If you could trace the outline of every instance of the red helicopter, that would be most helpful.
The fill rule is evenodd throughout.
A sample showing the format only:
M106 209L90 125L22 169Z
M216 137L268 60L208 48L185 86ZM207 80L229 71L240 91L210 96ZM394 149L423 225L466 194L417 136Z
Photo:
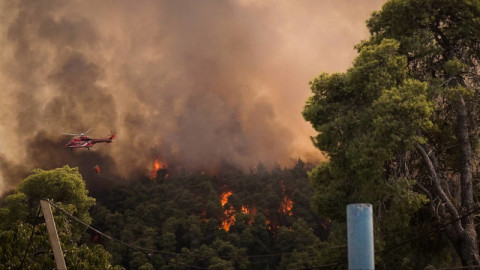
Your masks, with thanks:
M115 134L113 134L109 137L108 138L104 138L96 139L88 137L85 134L89 132L91 129L86 132L78 134L66 133L62 133L66 135L76 136L64 145L66 148L70 148L72 150L75 148L87 148L89 151L91 147L92 147L97 143L103 143L101 142L111 143L114 138L115 138Z

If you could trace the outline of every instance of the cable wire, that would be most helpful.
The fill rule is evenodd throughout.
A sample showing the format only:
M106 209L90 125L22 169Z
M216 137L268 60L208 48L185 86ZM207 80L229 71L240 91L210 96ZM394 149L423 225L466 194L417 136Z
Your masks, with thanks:
M375 251L375 254L383 253L409 243L438 232L452 224L466 217L471 215L476 212L480 210L480 208L478 207L474 209L455 219L450 221L450 222L443 224L437 228L416 236L408 239L396 244L390 246L378 251Z
M29 239L29 243L28 241L27 247L23 256L21 263L19 267L20 270L23 269L23 266L29 249L31 245L35 229L35 228L37 224L36 223L32 226L32 230ZM41 208L39 206L36 216L37 218L40 213Z
M275 253L271 254L256 255L224 256L201 256L193 254L189 254L156 250L157 249L152 249L140 247L124 242L114 237L110 236L87 224L47 199L43 199L55 208L62 212L73 220L83 225L89 229L110 240L118 243L151 256L156 253L177 256L193 256L197 258L213 258L211 257L226 258L241 257L245 258L268 257L290 255L294 252ZM373 253L377 254L384 253L432 234L437 233L442 229L480 210L480 208L478 207L468 212L460 217L453 220L440 226L436 229L408 239L380 250ZM297 269L298 270L302 270L319 269L336 266L346 263L347 259L342 259L330 264L307 268ZM187 265L186 266L198 269L208 269ZM469 267L463 268L441 268L444 269L464 269ZM342 245L335 247L329 247L334 248L344 247L348 245Z
M147 252L148 251L154 251L149 249L135 246L108 235L89 225L84 222L78 218L74 216L62 208L47 199L43 199L46 201L51 205L58 210L62 212L68 217L77 222L83 225L89 229L110 240L118 243L140 252L146 253L148 255L152 255ZM167 254L174 255L177 253L169 252L161 252Z
M466 269L480 269L480 266L460 266L458 267L450 267L442 268L444 267L440 268L435 268L435 270L449 270Z
M412 242L432 234L437 233L446 227L480 210L480 207L478 207L447 223L443 224L434 230L432 230L414 237L408 239L396 244L392 245L381 250L375 251L374 254L378 254L387 252L401 246ZM337 266L347 263L347 259L342 259L330 264L313 267L298 269L295 270L308 270L319 269ZM463 267L445 268L439 268L436 270L444 270L467 269L480 269L480 266L461 266Z
M119 243L137 251L143 252L149 256L153 255L151 253L147 253L146 250L151 250L149 249L143 248L132 245L124 242L116 238L110 236L92 227L76 217L72 215L68 212L60 207L49 200L47 199L42 199L46 201L55 208L62 212L68 217L77 222L85 226L89 229L103 236L112 241ZM176 261L177 262L174 263L183 265L190 268L199 269L209 269L196 266L190 265ZM180 253L164 252L160 252L163 253L173 255L177 255Z
M210 256L190 254L181 253L175 252L162 251L155 249L151 249L137 246L122 241L116 238L106 234L95 228L87 224L81 220L47 199L43 199L55 208L64 213L68 217L77 222L83 225L89 229L110 240L118 243L140 252L142 252L150 256L153 254L157 253L175 256L193 256L197 258L211 258L215 257L222 258L233 258L237 257L248 258L269 257L273 257L286 255L290 255L294 252L285 252L268 254L252 255L227 256ZM329 249L340 248L346 247L348 245L338 245L340 246L328 247Z

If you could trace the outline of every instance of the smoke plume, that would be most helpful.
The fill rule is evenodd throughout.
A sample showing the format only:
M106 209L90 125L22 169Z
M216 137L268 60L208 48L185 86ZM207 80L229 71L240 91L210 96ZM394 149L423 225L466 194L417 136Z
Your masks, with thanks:
M287 1L219 0L199 1L193 0L171 1L148 0L132 1L127 0L105 1L81 0L12 0L0 2L0 44L2 48L0 55L0 114L0 193L15 186L32 168L49 169L67 164L80 167L86 179L98 178L92 168L98 164L105 179L124 177L139 169L147 175L153 159L157 157L189 170L213 170L222 162L245 168L261 162L267 165L286 164L296 158L315 160L321 157L308 138L315 133L301 117L302 106L309 95L308 81L321 72L343 71L356 55L352 46L368 35L364 22L372 11L379 8L383 0L342 1L314 0ZM112 144L98 144L91 150L68 151L63 145L70 139L61 132L78 133L91 129L90 137L107 137L112 131L118 135Z

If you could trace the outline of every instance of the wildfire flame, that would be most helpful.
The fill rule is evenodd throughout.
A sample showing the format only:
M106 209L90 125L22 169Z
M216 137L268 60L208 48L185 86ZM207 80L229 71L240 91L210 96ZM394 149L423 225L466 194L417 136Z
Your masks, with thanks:
M150 173L150 179L155 179L157 176L158 170L162 169L166 169L168 167L167 163L160 161L157 157L153 163L152 170Z
M225 217L222 221L221 226L224 230L228 232L230 228L230 227L235 221L235 209L232 207L229 208L231 209L225 209L224 212Z
M222 228L226 231L228 232L230 228L230 227L235 221L235 210L233 206L231 206L230 209L225 209L224 212L225 218L222 220L220 228ZM232 191L229 191L222 193L220 197L220 201L223 208L224 207L228 201L228 196L232 195Z
M228 197L233 193L231 191L227 191L227 192L222 193L220 201L222 206L223 208L228 201Z
M281 207L280 212L286 215L292 215L293 201L285 195L283 201L281 203Z

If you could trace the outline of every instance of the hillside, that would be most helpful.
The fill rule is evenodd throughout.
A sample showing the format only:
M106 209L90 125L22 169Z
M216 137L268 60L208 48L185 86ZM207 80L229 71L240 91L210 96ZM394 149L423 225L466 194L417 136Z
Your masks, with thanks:
M277 168L269 172L261 163L247 174L231 167L218 175L212 175L201 172L196 174L184 173L168 174L168 169L159 169L153 179L146 178L128 185L115 187L97 199L97 205L92 209L93 226L108 234L125 242L148 250L131 248L101 237L92 232L90 241L104 244L113 257L113 263L121 265L127 269L300 269L319 265L320 239L326 236L329 225L329 221L313 214L310 208L310 199L313 191L306 172L311 166L300 161L292 168Z

